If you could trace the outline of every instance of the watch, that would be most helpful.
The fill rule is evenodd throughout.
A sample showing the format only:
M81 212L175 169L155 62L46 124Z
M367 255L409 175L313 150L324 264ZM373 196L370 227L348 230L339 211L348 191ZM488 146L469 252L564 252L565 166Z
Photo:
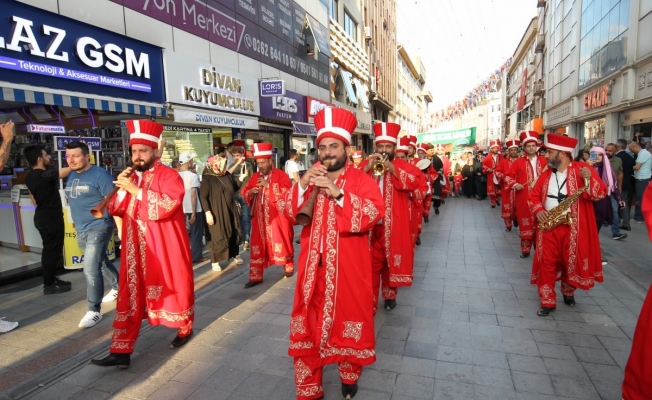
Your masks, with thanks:
M341 200L344 196L343 190L342 192L340 189L340 194L336 197L334 197L334 200L337 201Z

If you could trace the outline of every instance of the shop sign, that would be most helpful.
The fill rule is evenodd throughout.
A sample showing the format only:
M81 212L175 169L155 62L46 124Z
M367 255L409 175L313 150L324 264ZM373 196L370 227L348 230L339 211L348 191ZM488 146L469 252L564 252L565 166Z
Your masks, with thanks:
M31 85L154 102L164 102L162 86L163 78L161 50L154 46L96 27L14 1L0 0L0 67L4 69L2 76L3 81L27 83Z
M421 133L417 134L418 142L421 143L425 142L435 144L450 144L454 146L471 146L475 144L476 128L474 127L459 130L427 133Z
M284 96L286 94L285 87L285 80L265 80L260 82L260 97Z
M311 19L308 27L308 13L295 1L289 0L125 0L110 0L125 7L228 49L256 60L325 89L329 87L329 68L330 56L328 28ZM317 59L307 54L305 35L309 29L319 43L320 52Z
M606 84L585 94L583 98L583 107L584 111L588 111L596 108L604 106L610 103L609 95L610 93L610 85Z
M27 128L28 132L33 133L58 133L62 134L65 133L65 127L63 126L47 125L41 125L29 124Z
M185 56L165 49L164 54L164 61L166 76L165 84L168 101L172 103L184 104L254 115L260 115L259 104L258 79Z
M307 122L313 123L314 117L319 111L328 107L334 107L334 105L330 103L308 96L306 96L306 112L308 116Z
M288 90L285 95L269 97L260 97L260 117L285 121L305 121L306 117L306 105L305 96L299 94Z
M639 76L638 83L638 88L639 90L643 90L646 86L651 87L652 87L652 70L646 72L642 72Z
M67 143L76 142L80 142L84 143L88 146L90 151L102 151L101 138L93 137L78 137L58 136L53 137L54 145L54 151L65 151Z
M250 129L259 129L258 119L241 115L209 111L204 111L188 109L174 108L174 122L181 123L188 123L202 125Z
M316 136L317 132L316 127L312 124L303 123L299 123L295 122L294 125L293 123L294 127L293 133L298 134Z
M166 125L163 125L165 131L176 131L180 132L201 133L212 133L212 128L208 128L194 127L186 126L170 125L164 124Z

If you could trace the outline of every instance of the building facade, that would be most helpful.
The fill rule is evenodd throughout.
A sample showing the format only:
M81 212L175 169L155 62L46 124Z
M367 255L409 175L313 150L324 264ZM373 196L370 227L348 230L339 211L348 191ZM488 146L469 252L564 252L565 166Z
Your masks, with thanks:
M406 49L402 44L398 44L397 54L398 52L397 67L398 78L397 93L397 103L395 109L396 116L394 121L402 126L403 134L415 135L420 132L424 132L425 123L428 112L428 105L432 100L432 95L424 88L426 81L426 72L420 58L411 59Z
M580 140L579 147L586 148L596 145L602 146L621 138L632 140L638 133L644 142L650 142L652 123L652 2L644 0L620 0L548 1L538 0L537 4L545 17L546 65L546 109L544 115L546 131L566 132Z

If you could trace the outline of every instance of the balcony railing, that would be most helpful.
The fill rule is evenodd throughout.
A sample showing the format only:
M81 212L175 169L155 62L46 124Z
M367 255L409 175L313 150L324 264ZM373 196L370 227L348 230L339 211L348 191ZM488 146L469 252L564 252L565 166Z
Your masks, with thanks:
M534 85L534 96L535 96L539 97L543 95L545 91L544 84L544 82L535 82Z

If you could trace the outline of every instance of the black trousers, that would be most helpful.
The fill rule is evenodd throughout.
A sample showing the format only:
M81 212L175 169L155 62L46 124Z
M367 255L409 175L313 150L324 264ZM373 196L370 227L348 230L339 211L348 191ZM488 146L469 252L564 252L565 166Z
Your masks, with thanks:
M63 215L57 218L39 218L35 217L34 222L35 227L39 232L43 242L43 250L41 259L43 275L43 284L47 286L55 282L55 272L63 250L64 242L64 233L65 231Z
M205 217L203 211L198 211L200 212L196 212L196 220L194 224L189 224L188 222L192 216L192 213L186 213L186 225L189 231L191 254L193 263L199 262L203 257L203 244L202 239L204 235L204 223Z

